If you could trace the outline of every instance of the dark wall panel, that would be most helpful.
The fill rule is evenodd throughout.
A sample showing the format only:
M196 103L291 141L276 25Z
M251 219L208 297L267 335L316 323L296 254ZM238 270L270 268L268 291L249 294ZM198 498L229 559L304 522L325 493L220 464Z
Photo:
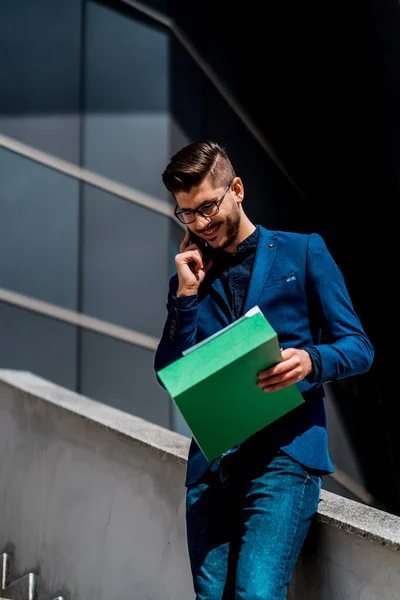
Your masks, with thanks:
M2 2L0 10L0 37L1 41L0 64L1 79L0 96L0 133L17 139L25 143L75 163L79 162L79 127L81 39L81 0L17 0Z
M1 368L29 371L62 386L75 390L76 376L76 354L77 334L76 327L39 314L0 302L0 364Z
M148 209L113 196L87 185L84 191L83 245L83 312L150 335L158 336L163 322L165 300L164 293L168 279L168 253L169 219Z
M86 16L86 53L84 85L85 107L84 129L85 167L161 199L166 199L166 194L161 181L161 174L168 156L169 110L169 85L168 72L169 50L169 32L153 22L143 22L136 11L128 11L122 2L112 6L88 1Z
M164 389L159 385L153 369L154 353L105 336L86 331L82 331L82 338L81 383L82 381L81 393L114 407L168 428L170 427L170 399Z
M0 148L0 286L24 294L71 309L76 309L77 283L78 226L78 201L79 185L77 181L44 166L6 150Z

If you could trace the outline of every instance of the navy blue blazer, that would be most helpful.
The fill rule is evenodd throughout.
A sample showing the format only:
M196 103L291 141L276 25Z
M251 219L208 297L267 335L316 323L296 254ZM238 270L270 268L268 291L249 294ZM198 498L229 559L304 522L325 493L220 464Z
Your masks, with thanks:
M374 350L354 309L341 272L319 233L303 234L281 231L269 231L259 225L260 232L243 313L257 304L275 330L282 348L295 347L309 351L314 367L313 375L296 384L306 402L245 441L240 447L246 451L246 460L259 459L268 447L280 448L304 465L323 474L334 472L329 454L324 403L324 382L363 373L370 368L374 355ZM178 281L176 273L170 280L166 323L156 352L154 365L156 372L182 356L182 351L211 335L235 320L226 297L221 280L210 269L199 289L197 301L192 307L185 309L179 307L176 296ZM187 465L186 486L194 483L205 471L209 463L192 438Z

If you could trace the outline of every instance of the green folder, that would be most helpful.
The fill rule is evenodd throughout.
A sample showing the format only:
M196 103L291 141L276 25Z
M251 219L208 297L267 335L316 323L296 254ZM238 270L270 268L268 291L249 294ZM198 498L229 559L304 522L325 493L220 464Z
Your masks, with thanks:
M209 461L219 456L304 402L295 383L283 389L266 393L257 386L257 373L283 360L282 359L277 335L257 305L239 319L213 335L185 351L183 356L158 372L158 376L176 405L202 452Z

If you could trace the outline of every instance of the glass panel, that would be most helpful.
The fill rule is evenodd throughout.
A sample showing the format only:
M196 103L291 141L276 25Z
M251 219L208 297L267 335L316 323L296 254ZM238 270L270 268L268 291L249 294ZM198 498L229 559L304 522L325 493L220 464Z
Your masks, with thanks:
M164 322L168 275L169 219L152 211L86 185L84 192L83 257L83 312L156 337L160 336Z
M99 334L87 331L82 331L82 356L81 369L82 393L92 398L165 427L170 428L170 400L168 394L157 381L153 365L154 353Z
M115 10L108 6L93 2L87 2L84 133L85 137L85 167L161 199L167 199L167 194L162 184L161 176L169 157L168 139L169 125L168 69L169 33L153 22L140 20L137 11Z
M77 332L76 327L23 309L0 302L0 368L26 370L75 391L76 379L76 356Z
M79 108L80 102L81 0L34 0L16 0L9 2L1 2L0 17L0 36L2 49L0 107L0 133L75 163L79 162L79 129L80 125Z
M24 294L72 309L76 309L77 285L78 218L78 204L79 184L73 179L16 154L0 148L0 178L1 182L0 215L0 286Z

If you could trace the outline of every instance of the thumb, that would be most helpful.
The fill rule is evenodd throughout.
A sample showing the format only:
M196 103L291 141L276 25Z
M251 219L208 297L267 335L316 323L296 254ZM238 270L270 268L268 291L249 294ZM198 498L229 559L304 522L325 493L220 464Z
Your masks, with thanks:
M283 350L281 349L281 354L283 359L286 360L290 358L296 353L296 349L292 348L287 348Z

